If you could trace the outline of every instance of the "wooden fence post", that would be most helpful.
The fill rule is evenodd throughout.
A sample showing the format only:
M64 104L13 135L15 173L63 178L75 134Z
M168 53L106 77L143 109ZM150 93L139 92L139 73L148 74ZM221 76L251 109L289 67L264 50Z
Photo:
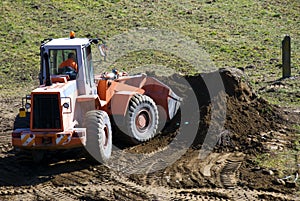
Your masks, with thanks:
M289 35L286 35L283 40L282 43L282 74L282 78L286 78L291 76L291 39Z

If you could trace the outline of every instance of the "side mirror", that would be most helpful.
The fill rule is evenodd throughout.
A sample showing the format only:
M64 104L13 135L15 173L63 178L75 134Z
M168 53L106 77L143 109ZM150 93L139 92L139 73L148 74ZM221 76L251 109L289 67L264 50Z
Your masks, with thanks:
M107 48L105 44L101 44L98 46L99 52L100 50L100 55L104 57L104 62L106 60L107 52Z

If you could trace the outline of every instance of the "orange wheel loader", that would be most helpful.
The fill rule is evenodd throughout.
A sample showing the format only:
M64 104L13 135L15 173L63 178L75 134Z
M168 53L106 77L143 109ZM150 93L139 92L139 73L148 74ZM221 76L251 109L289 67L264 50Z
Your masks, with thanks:
M40 86L35 89L28 95L22 99L22 106L15 120L12 135L12 144L16 149L33 151L35 156L42 158L42 153L53 150L85 147L90 155L100 162L105 162L110 158L112 150L112 127L116 126L124 133L124 137L128 137L137 143L149 140L157 134L159 122L164 122L172 119L180 106L181 99L169 87L153 77L149 77L144 74L130 76L124 73L122 74L115 70L111 73L104 73L100 75L94 75L92 59L92 45L97 45L101 52L104 53L105 43L100 39L76 38L72 31L69 38L45 39L40 46Z

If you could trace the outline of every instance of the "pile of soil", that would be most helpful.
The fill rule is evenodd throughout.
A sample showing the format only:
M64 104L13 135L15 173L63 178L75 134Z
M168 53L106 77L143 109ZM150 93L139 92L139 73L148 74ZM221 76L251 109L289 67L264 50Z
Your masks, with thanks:
M177 129L179 124L183 125L186 122L194 126L199 121L198 130L192 145L193 149L201 149L203 145L204 139L208 137L208 129L214 127L211 133L215 133L214 137L218 137L218 142L214 149L216 151L240 151L247 154L254 154L266 151L262 143L265 139L275 137L264 135L268 131L284 129L288 123L285 119L282 111L270 104L265 100L257 95L246 80L243 72L237 69L220 69L219 71L191 76L185 76L186 83L182 84L182 78L178 75L174 75L170 78L159 78L172 88L175 92L183 98L181 110L181 114L178 114L166 128L165 133L170 134L170 131ZM207 85L214 85L214 80L221 79L224 86L218 91L209 91ZM190 105L196 103L190 100L191 93L194 93L199 109L200 115L195 115L196 109ZM182 115L182 110L186 110L188 115ZM214 105L214 113L212 114L212 102ZM212 115L214 116L217 121L212 121ZM184 133L184 135L189 135L189 133ZM181 82L181 85L175 84Z
M178 146L183 149L187 148L186 153L178 160L171 165L163 169L147 174L131 174L130 177L135 182L145 185L152 184L168 186L175 188L224 187L246 186L253 189L265 189L269 191L284 192L291 192L294 190L278 185L273 185L275 177L267 174L262 170L253 172L254 164L250 158L258 154L269 151L267 143L278 137L270 131L286 130L288 122L285 119L282 111L258 96L246 81L242 72L238 70L222 69L216 72L184 77L188 84L184 86L173 83L182 83L179 75L175 75L170 79L162 78L175 92L183 98L181 110L181 114L177 115L173 120L158 137L146 143L130 148L129 152L140 153L152 153L159 149L168 145L175 140L178 140ZM215 80L220 76L224 84L224 89L210 94L207 85L207 80ZM190 86L197 99L200 114L199 119L194 119L197 115L193 112L194 107L185 107L191 104ZM156 158L166 162L166 158L153 154L155 155L147 159L147 166L160 166L158 161L148 164ZM189 122L187 126L199 126L195 136L190 136L189 129L182 129L181 126L186 127L185 122ZM181 144L185 138L181 136L194 137L193 143L188 148ZM212 121L212 105L213 101L217 108L214 114L215 119L221 119L225 116L224 124L217 124L223 121ZM207 138L218 138L216 144L205 144ZM212 152L201 159L199 154L207 149ZM286 135L284 147L286 148L291 146L291 141ZM175 149L167 153L169 159L177 153ZM184 109L188 109L188 117L181 115ZM134 168L143 168L139 163L133 163ZM214 128L211 130L212 136L207 136L210 127ZM225 104L218 103L223 98Z
M218 108L225 111L220 111L220 114L225 115L221 112L226 112L226 119L224 124L224 128L219 129L221 140L215 148L216 151L240 151L244 153L251 154L261 153L262 151L266 151L262 143L267 136L259 135L263 132L282 129L287 123L282 116L282 112L257 95L251 87L246 81L242 72L235 69L230 70L226 69L222 69L217 72L189 77L186 78L194 90L198 100L202 100L199 104L200 109L203 114L200 120L199 131L196 139L194 145L197 145L206 134L207 130L201 128L208 128L211 122L207 120L211 114L211 99L216 99L216 97L211 97L203 101L203 93L207 94L206 87L203 78L207 80L214 80L217 73L221 76L224 86L225 94L224 91L217 92L215 96L219 96L226 99L226 108Z

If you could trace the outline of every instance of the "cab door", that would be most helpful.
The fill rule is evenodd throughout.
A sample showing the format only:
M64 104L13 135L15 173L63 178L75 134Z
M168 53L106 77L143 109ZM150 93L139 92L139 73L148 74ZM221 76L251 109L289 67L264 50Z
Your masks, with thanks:
M82 49L83 55L83 67L84 71L85 89L87 90L85 90L87 95L92 95L97 94L94 80L94 71L92 62L92 58L91 45L90 45L88 46L87 46Z

